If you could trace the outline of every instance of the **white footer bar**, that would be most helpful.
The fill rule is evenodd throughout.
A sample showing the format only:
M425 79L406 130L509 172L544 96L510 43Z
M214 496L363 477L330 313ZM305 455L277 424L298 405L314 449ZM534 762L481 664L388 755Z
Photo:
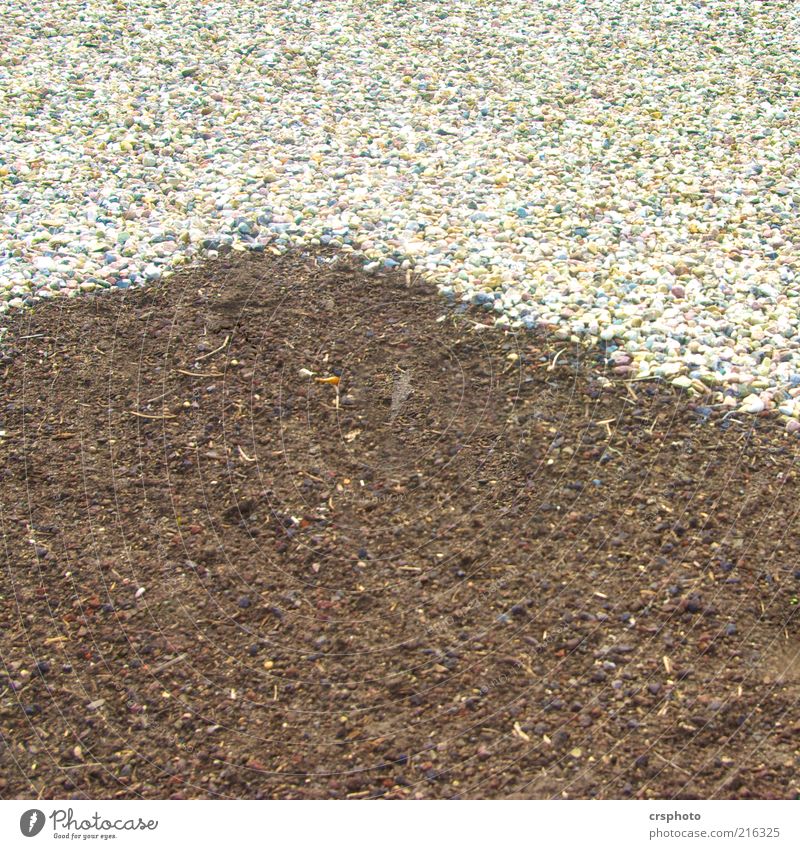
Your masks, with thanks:
M795 802L767 801L677 801L673 802L585 801L338 802L334 801L30 801L0 801L0 847L79 844L176 849L186 846L261 847L346 847L350 849L426 849L440 846L444 849L564 848L597 849L641 849L645 847L800 847L800 806Z

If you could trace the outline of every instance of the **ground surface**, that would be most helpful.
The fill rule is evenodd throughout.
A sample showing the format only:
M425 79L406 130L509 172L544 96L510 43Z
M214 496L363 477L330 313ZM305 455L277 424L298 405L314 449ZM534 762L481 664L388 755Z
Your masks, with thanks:
M223 246L262 250L327 246L357 252L366 269L409 266L454 296L493 307L488 316L513 328L558 324L557 334L614 341L617 366L632 377L662 377L684 387L714 385L731 406L779 410L792 430L800 429L800 23L795 0L691 0L448 0L361 0L345 3L273 0L51 0L47 4L0 0L0 313L63 294L158 281L191 258L216 257Z
M3 343L0 515L3 537L0 618L0 793L5 797L645 797L797 798L799 649L796 442L771 418L725 419L652 382L605 385L603 356L548 343L540 336L474 329L482 314L459 313L405 275L366 277L327 255L225 259L153 289L49 304L13 318Z

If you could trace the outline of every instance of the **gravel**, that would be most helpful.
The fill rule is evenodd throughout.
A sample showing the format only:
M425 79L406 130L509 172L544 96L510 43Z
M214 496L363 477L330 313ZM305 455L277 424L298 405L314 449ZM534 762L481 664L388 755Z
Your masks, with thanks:
M279 2L54 2L38 5L0 0L4 31L0 71L0 312L64 293L145 284L223 249L282 252L297 245L328 245L363 256L366 269L415 267L452 299L482 305L501 327L551 326L558 337L605 344L615 375L659 378L742 412L777 409L787 421L800 418L800 350L798 60L798 20L791 2L530 2L526 0L355 3Z

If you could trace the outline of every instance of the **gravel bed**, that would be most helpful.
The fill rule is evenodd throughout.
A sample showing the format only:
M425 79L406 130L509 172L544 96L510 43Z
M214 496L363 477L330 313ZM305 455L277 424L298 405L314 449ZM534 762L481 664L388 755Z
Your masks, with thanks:
M280 252L297 245L328 245L362 255L366 269L415 267L451 298L484 305L501 326L550 326L559 338L579 337L605 344L616 375L663 378L734 410L779 409L790 430L800 430L798 227L798 117L800 29L792 2L463 2L191 2L53 2L38 6L0 0L0 311L56 295L143 284L224 248Z

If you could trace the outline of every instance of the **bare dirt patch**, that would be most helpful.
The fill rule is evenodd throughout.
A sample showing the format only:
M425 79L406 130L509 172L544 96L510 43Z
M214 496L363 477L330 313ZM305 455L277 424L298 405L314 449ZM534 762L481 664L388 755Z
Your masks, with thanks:
M798 798L797 597L799 577L797 444L772 419L721 417L661 385L606 383L604 357L536 336L477 329L485 314L451 308L428 288L399 275L366 276L342 259L294 253L281 258L229 257L154 289L53 303L11 318L2 347L2 602L0 606L0 793L5 797L113 798L272 797Z

